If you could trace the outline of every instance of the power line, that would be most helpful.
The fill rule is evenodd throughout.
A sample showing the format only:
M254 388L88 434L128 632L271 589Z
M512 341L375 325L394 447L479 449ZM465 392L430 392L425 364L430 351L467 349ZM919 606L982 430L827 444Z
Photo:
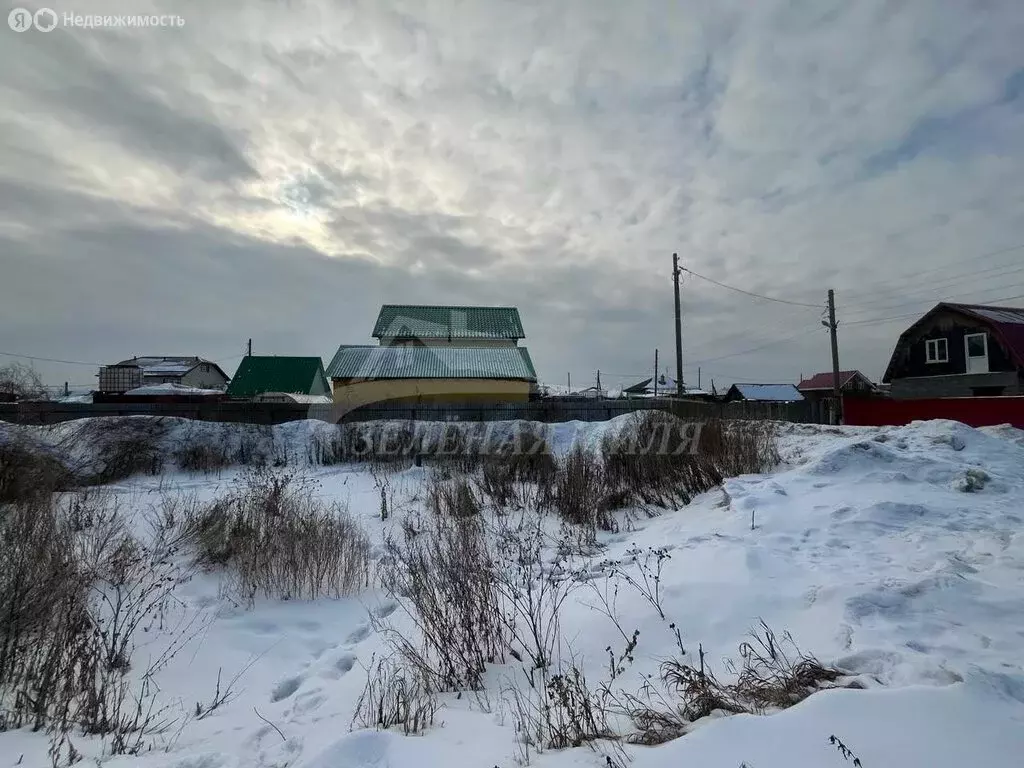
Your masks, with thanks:
M921 312L914 312L894 316L854 321L839 324L843 327L882 324L886 322L913 317L917 317L921 316ZM1024 294L988 300L993 303L1016 300L1024 298ZM959 303L957 302L948 302L951 303Z
M921 298L895 304L890 303L893 297L855 304L853 311L858 314L865 313L866 308L875 307L880 303L886 305L878 308L885 311L905 306L923 303L933 300L934 293L940 291L947 291L952 287L971 282L980 277L986 279L1001 278L1024 271L1024 266L1016 266L1012 268L998 267L999 271L993 274L982 275L986 270L979 272L972 276L966 275L933 286L923 293L915 289L909 292L909 296L920 296ZM999 285L995 285L970 289L970 293L981 292L998 288L1003 290L1007 287L1004 281Z
M737 292L748 296L772 302L795 306L806 307L820 309L821 305L794 301L767 296L736 287L725 284L700 274L696 273L691 270L683 267L681 271L723 288Z
M698 364L703 364L742 355L749 354L774 346L787 343L792 341L809 335L819 330L815 327L790 336L781 338L756 347L736 352L705 359L689 361L691 367Z
M914 272L892 276L896 279L915 279L961 265L966 260L975 261L989 258L1018 250L1024 249L1024 243L1015 245L976 255L968 257L962 257L941 266ZM889 285L848 293L847 296L872 296L878 293L894 293L897 289ZM1009 265L1002 265L996 269L1011 265Z
M100 363L77 361L66 360L20 354L0 351L0 355L9 357L20 358L36 361L41 361L67 364L78 365L84 365L94 367L104 365Z

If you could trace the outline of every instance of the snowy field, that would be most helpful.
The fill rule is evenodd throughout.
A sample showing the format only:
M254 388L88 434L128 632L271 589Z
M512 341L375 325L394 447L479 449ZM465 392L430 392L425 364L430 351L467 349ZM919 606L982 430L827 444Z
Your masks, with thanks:
M822 691L781 712L705 717L685 735L659 745L584 746L562 750L524 748L509 691L525 678L522 665L511 658L488 669L485 691L442 694L434 723L421 735L363 729L352 721L372 663L391 652L383 627L414 637L412 619L377 586L339 599L242 602L230 596L218 571L201 570L176 589L173 626L202 626L154 677L160 702L176 723L139 756L104 757L100 739L71 736L86 765L186 768L503 768L525 763L560 768L629 764L642 768L822 768L857 763L865 768L992 768L1024 765L1024 432L1005 427L975 430L953 422L926 422L899 428L839 428L780 424L781 467L767 474L733 478L681 508L623 517L619 532L598 534L599 548L570 556L571 570L588 576L568 593L559 615L559 657L574 660L593 685L608 678L609 648L616 656L636 630L636 648L612 687L634 691L682 646L692 664L702 649L715 675L729 680L728 662L761 621L822 662L845 671L858 687ZM392 514L381 521L381 475L362 464L319 465L309 445L321 426L311 422L274 428L321 498L341 502L368 533L376 559L389 532L398 535L404 516L420 509L429 468L405 468L386 478ZM231 467L216 473L171 471L131 477L105 488L138 529L168 495L210 501L234 486L243 470ZM24 729L0 733L0 766L49 766L47 736ZM657 607L615 573L640 577L631 552L664 550ZM550 442L560 453L577 444L594 446L619 423L556 425ZM136 643L133 667L161 654L172 640L156 626ZM188 717L213 698L219 679L233 682L233 698L201 718ZM0 433L52 442L54 434L6 427ZM618 587L614 622L598 603ZM852 751L847 758L829 738L833 735Z

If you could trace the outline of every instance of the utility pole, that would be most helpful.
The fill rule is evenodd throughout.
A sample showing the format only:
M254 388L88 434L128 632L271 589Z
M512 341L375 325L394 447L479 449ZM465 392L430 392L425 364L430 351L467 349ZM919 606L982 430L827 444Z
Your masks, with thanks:
M597 395L600 396L601 388L600 372L601 371L597 370L596 375L596 383Z
M697 390L701 389L701 369L702 368L698 367L698 381Z
M568 389L571 393L571 372L567 372L567 391Z
M658 356L659 354L658 349L655 349L654 366L654 376L652 380L654 385L654 390L653 392L655 398L658 394L658 375L659 365Z
M247 356L250 357L252 356L252 338L248 339L247 350Z
M682 397L683 393L682 345L679 279L681 271L678 262L678 254L673 252L673 278L674 288L675 322L676 362L676 378L677 396Z
M841 398L840 391L838 345L837 336L837 324L835 310L835 297L833 289L828 289L828 320L826 324L829 329L830 334L833 376L833 399L834 403L833 414L833 422L838 425L841 421Z

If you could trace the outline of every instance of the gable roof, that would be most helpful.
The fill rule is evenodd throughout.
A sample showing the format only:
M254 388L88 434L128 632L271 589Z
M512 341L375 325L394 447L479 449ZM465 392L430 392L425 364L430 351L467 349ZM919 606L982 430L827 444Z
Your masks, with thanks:
M414 337L494 339L518 339L525 338L518 310L513 307L437 306L425 305L395 305L387 304L382 306L372 334L373 338L392 337Z
M227 396L247 397L268 392L275 392L309 394L319 378L324 392L330 392L330 387L324 372L322 361L319 357L267 356L246 356L242 361L226 391Z
M623 393L632 394L640 394L651 393L655 390L654 379L651 377L629 387L622 389ZM659 393L672 394L677 391L677 386L675 378L664 374L659 374L656 388Z
M734 389L744 400L783 402L801 401L805 399L794 384L772 384L738 383L731 386L730 391Z
M326 370L331 378L358 379L435 378L467 378L512 379L536 381L536 374L527 349L523 347L425 347L421 346L383 347L342 345Z
M988 327L1006 350L1012 362L1019 367L1024 367L1024 308L1017 308L947 302L940 302L905 330L899 337L882 380L884 382L890 382L892 370L899 354L920 325L939 312L944 310L958 312L971 318Z
M823 390L833 390L833 372L824 372L815 374L807 379L801 380L797 387L800 391ZM871 383L869 379L857 370L839 371L839 386L841 390L844 387L853 379L858 376L868 383Z
M135 366L140 367L143 377L155 377L184 376L198 365L203 364L213 366L223 377L226 381L230 378L215 362L196 356L145 356L122 360L113 366Z

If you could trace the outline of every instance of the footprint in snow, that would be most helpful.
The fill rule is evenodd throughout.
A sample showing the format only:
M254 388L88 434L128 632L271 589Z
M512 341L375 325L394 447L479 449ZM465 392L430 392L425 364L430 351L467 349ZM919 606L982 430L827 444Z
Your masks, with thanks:
M378 618L386 618L393 614L398 607L398 603L393 601L388 601L374 610L374 615Z
M364 641L370 634L370 629L369 625L362 625L349 635L346 641L349 644L355 644Z
M280 682L274 689L271 695L271 702L279 702L292 696L299 688L303 681L301 677L290 677Z
M357 659L356 655L352 654L345 654L340 657L323 672L321 677L332 680L338 680L352 670Z

